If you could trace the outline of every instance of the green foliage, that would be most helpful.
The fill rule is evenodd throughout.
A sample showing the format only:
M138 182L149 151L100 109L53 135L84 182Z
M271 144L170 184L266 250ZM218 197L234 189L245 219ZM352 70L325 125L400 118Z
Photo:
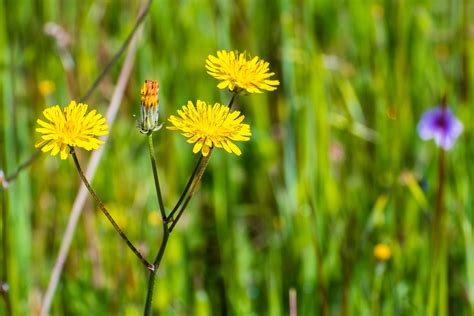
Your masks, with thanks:
M466 130L448 156L446 199L448 306L450 316L474 314L474 218L472 191L474 184L472 128L473 116L474 43L472 33L473 6L467 0L401 1L258 0L218 1L201 0L173 1L155 0L145 23L133 72L93 185L131 240L152 260L162 235L146 144L146 137L138 132L133 114L139 115L139 88L146 78L160 83L160 115L163 121L189 100L227 103L230 98L205 71L204 60L219 49L237 49L267 60L281 83L277 91L240 97L236 106L251 124L252 141L242 145L243 156L237 157L216 151L194 198L173 233L157 277L153 305L159 315L288 315L290 288L295 288L300 315L425 315L427 302L430 266L430 230L436 197L437 149L432 142L421 142L416 133L416 122L425 109L438 103L444 92ZM82 95L129 33L139 9L139 1L47 1L5 1L0 7L0 42L1 166L8 174L34 151L36 119L47 105L66 104ZM44 155L6 190L8 241L8 276L13 306L17 314L35 314L39 308L80 181L71 160L63 161ZM52 315L141 315L145 298L147 274L90 199L81 220L53 304ZM170 210L182 192L197 157L180 135L164 128L154 136L165 207ZM104 113L118 75L122 57L87 103ZM57 42L43 31L46 22L58 23L71 38L66 48L75 64L66 72ZM390 245L393 257L385 264L375 260L372 247L381 242ZM42 95L37 86L44 80L54 81L55 89L50 95ZM83 162L90 154L79 152Z

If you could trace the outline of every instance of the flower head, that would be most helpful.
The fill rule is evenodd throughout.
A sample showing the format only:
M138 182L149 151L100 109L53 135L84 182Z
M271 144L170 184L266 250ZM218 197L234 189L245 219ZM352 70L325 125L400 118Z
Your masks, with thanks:
M89 151L94 149L98 149L100 144L105 143L96 137L108 134L106 120L102 115L93 110L87 113L88 104L78 103L71 101L69 105L62 110L58 105L50 107L44 110L43 114L49 122L38 119L37 122L40 126L35 130L41 134L42 140L35 144L35 148L41 148L42 152L47 152L51 151L51 155L54 156L60 153L61 159L67 159L69 152L69 146L74 147L80 147Z
M463 131L463 125L454 115L448 107L444 106L438 106L427 111L423 114L418 124L417 128L419 136L424 140L434 139L436 144L446 150L451 149L457 139Z
M189 138L187 143L195 143L193 150L194 153L201 151L203 156L207 156L212 147L223 148L230 153L241 154L240 149L235 145L233 141L249 141L251 134L249 124L242 124L244 117L239 111L232 111L227 107L217 103L213 105L209 105L202 101L198 100L196 106L190 101L182 109L177 111L179 116L171 116L169 120L173 126L166 127L171 130L180 130L184 136Z
M236 91L236 89L244 89L250 93L261 93L261 90L273 91L280 81L268 79L275 74L269 71L269 63L256 56L251 59L247 59L246 54L237 52L221 50L217 52L217 57L209 55L206 61L206 66L208 74L221 81L217 88L224 89L228 87L230 91Z
M159 130L162 126L158 123L159 115L158 109L159 103L158 95L159 87L157 82L152 80L146 80L141 90L141 118L138 124L140 131L145 134L150 132Z
M386 261L390 259L392 254L390 247L387 245L382 243L378 243L374 248L373 250L373 254L376 259L380 261Z

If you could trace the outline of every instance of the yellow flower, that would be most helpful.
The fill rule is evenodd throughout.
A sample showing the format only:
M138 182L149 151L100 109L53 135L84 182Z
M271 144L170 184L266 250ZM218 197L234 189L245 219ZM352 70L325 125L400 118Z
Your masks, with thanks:
M102 115L93 110L86 115L88 105L71 101L69 105L62 110L58 105L50 107L44 110L43 114L49 122L38 119L37 122L40 126L35 130L41 134L42 140L35 144L35 148L40 148L44 152L50 151L53 157L59 153L62 160L67 159L69 152L69 146L83 148L89 151L94 149L98 149L100 144L105 143L96 137L108 134L106 120Z
M182 110L178 110L179 117L171 116L168 120L174 125L166 128L173 130L181 130L183 135L188 138L187 143L195 143L193 150L194 153L201 151L203 156L208 156L210 149L214 147L223 148L230 153L241 154L240 149L235 145L233 141L249 141L251 134L249 124L242 124L244 117L239 111L230 112L229 108L220 104L209 105L202 101L198 100L196 108L190 100L187 105L183 106Z
M38 85L38 89L41 95L45 97L50 95L54 92L55 88L55 83L49 80L41 80Z
M375 258L380 261L386 261L390 259L392 253L390 248L388 245L381 243L379 243L374 247L373 252Z
M159 103L158 95L159 87L157 82L152 80L146 80L141 90L141 118L138 124L140 131L145 134L150 132L159 130L162 126L158 123L159 115L158 109Z
M234 91L238 88L247 90L250 93L262 93L260 89L270 91L275 90L277 85L279 85L279 81L268 79L275 74L269 71L269 63L256 56L252 59L247 59L246 54L237 52L221 50L217 52L217 57L209 55L206 61L206 66L208 74L221 81L217 88L224 89L228 87L230 91Z

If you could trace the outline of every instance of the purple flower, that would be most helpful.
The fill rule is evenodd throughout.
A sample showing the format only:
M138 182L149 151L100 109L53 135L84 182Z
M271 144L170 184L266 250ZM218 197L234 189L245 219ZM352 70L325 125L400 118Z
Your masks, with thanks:
M446 150L449 150L454 144L456 140L463 131L463 125L454 115L448 107L438 106L427 111L423 114L418 124L417 128L419 136L424 140L428 140L433 138L436 144Z

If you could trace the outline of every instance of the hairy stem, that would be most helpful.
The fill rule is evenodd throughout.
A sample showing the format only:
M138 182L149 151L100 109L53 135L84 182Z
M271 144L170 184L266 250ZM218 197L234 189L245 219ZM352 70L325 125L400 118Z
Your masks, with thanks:
M172 221L173 221L173 217L181 205L189 191L190 187L193 182L198 171L202 161L203 161L203 157L201 154L198 159L191 175L187 183L185 188L182 193L178 201L170 214L169 213L168 219Z
M205 157L199 172L191 188L187 197L182 206L175 219L173 220L169 229L171 233L175 226L178 222L181 216L186 208L194 193L200 180L202 177L207 166L212 153L212 149L211 149L207 157Z
M79 162L75 153L74 148L71 147L71 154L73 158L76 168L84 184L98 205L101 210L113 226L117 232L127 245L132 251L139 259L142 263L148 270L152 271L154 270L154 266L148 262L138 250L132 243L118 225L108 211L105 206L91 186L84 174L80 166Z
M156 165L156 161L154 151L154 147L153 143L152 132L148 134L148 146L150 157L151 164L153 172L154 180L155 187L159 206L162 218L162 221L166 223L167 219L166 212L165 210L163 201L160 187L158 174Z
M154 181L160 210L162 217L163 233L163 237L160 246L159 250L153 262L154 269L150 271L148 283L147 291L144 314L146 316L151 314L153 296L156 273L164 255L168 240L170 231L169 232L166 213L163 202L161 192L156 164L155 154L152 136L152 132L148 134L148 144L150 159L154 177Z

